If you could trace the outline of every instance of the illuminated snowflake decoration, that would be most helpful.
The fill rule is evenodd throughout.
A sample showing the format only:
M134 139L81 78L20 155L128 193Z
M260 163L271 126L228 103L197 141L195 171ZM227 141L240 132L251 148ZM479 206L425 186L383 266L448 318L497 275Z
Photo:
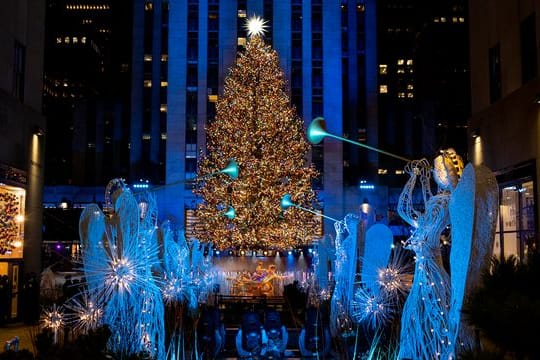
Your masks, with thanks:
M74 331L85 334L90 330L94 330L102 323L103 315L103 309L101 308L91 301L90 302L86 296L80 300L76 297L72 298L65 306L73 313L66 318L67 322L71 324L74 330Z
M262 36L266 32L267 24L266 26L267 21L263 20L261 17L257 16L252 16L254 17L249 18L246 23L245 28L249 37L254 36Z
M373 295L363 288L358 288L355 292L352 304L353 311L352 312L352 316L356 322L365 324L373 329L375 329L388 323L392 318L394 314L394 307L392 303L388 298L381 294L377 295Z

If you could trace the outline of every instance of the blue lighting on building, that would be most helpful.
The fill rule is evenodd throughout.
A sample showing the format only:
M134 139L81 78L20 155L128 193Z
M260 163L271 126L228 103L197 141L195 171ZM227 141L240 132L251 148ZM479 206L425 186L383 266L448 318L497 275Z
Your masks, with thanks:
M139 182L136 183L132 185L133 189L141 190L144 189L148 189L150 188L150 184L149 180L146 180L140 179Z
M373 190L375 189L375 185L367 183L367 181L365 180L360 180L359 185L359 189L362 190Z

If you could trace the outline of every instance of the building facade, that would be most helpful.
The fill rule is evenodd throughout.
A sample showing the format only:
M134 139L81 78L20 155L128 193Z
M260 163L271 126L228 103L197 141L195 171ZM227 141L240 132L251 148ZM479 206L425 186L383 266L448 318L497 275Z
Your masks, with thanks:
M486 1L471 0L469 4L470 24L471 85L472 105L472 114L469 125L469 150L471 161L477 164L484 164L495 172L499 185L499 219L494 250L494 254L500 256L515 255L523 259L529 252L538 251L538 210L539 198L537 182L539 173L538 160L540 152L538 119L539 110L540 79L538 75L538 12L540 8L540 1L508 1L500 0Z
M376 106L372 103L376 96L376 53L365 49L375 47L375 2L322 0L300 1L235 0L231 1L201 0L137 0L134 4L133 62L130 153L131 180L146 179L153 184L165 185L157 194L162 217L173 216L183 222L186 211L194 208L197 201L192 194L189 180L195 177L198 156L205 148L205 124L215 116L215 102L222 91L224 79L247 40L245 25L247 18L257 14L268 22L265 39L278 53L282 67L288 79L291 99L307 126L314 117L324 116L329 132L376 146ZM356 188L365 168L376 168L376 159L360 149L346 147L339 141L325 141L324 145L313 146L311 160L323 175L315 186L320 193L326 215L339 218L359 205L359 194L345 197L344 182Z
M129 127L129 94L131 42L131 9L129 1L85 0L48 0L46 11L45 52L43 103L48 128L46 185L75 185L79 186L102 185L113 177L127 176L129 172L128 165Z
M41 270L41 237L45 131L45 121L42 115L41 91L42 87L43 66L44 5L41 1L27 0L9 0L3 4L3 10L0 15L1 26L0 31L0 67L3 73L0 77L0 273L2 285L2 321L17 319L21 314L23 281L29 273L39 274ZM6 295L9 300L6 305Z
M426 157L431 161L441 148L452 147L463 157L467 158L466 125L470 110L468 54L468 25L467 2L462 0L429 1L409 0L385 0L377 2L378 102L378 133L379 145L382 149L410 159ZM379 167L376 171L380 182L393 188L402 186L406 179L403 174L404 162L391 157L379 156Z

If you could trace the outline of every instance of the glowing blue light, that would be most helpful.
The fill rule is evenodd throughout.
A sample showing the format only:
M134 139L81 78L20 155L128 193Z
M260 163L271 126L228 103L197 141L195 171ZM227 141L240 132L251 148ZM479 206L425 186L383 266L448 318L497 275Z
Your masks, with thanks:
M136 183L138 184L133 184L133 188L138 189L147 189L151 186L147 183Z
M290 250L287 252L290 257L293 253L292 250Z
M317 144L321 142L328 134L325 129L325 125L324 118L320 117L314 118L310 125L307 132L308 141L312 144Z
M239 174L239 167L237 162L233 159L231 159L225 168L220 171L222 173L227 174L230 178L234 180L238 178Z
M362 190L373 190L375 189L375 185L371 184L364 183L360 183L359 188Z
M231 206L230 205L228 209L224 214L227 218L231 219L231 220L235 218L235 209Z
M286 194L282 197L281 202L281 208L284 210L288 209L290 207L295 205L292 201L291 196L290 194Z

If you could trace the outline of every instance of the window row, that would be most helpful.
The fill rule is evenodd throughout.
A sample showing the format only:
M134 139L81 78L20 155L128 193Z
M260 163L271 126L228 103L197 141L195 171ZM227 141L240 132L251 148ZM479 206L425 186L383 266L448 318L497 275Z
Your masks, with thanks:
M71 37L70 36L66 36L64 37L56 37L56 44L60 44L64 43L67 44L71 44L69 43L75 44L79 43L86 44L87 40L87 38L86 36L80 37L81 38L75 36Z

